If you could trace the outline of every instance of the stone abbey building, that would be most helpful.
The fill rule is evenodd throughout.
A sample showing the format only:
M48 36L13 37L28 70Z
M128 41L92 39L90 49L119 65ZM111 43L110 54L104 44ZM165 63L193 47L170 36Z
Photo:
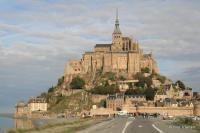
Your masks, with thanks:
M158 73L158 69L155 61L152 56L152 54L144 54L142 48L141 50L137 41L131 38L123 36L121 31L119 27L119 23L118 14L117 12L116 17L114 30L112 34L112 42L109 44L96 44L94 48L94 51L89 52L85 52L80 60L72 60L68 62L66 66L64 75L65 79L65 81L71 81L71 80L73 76L78 74L80 75L91 74L96 72L96 70L101 69L105 72L107 72L126 73L129 80L132 76L138 72L140 72L142 68L149 68L150 72L153 72Z

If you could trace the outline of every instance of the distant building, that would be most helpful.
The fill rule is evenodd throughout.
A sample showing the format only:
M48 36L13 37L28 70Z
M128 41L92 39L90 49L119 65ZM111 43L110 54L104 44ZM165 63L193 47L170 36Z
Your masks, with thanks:
M43 112L47 111L47 103L44 98L31 98L28 103L28 107L30 112L39 111L45 111Z
M163 90L162 91L158 91L155 95L154 97L154 101L158 101L162 102L167 98L174 98L176 95L177 94L174 89L172 84L170 85L165 85Z
M172 84L170 86L166 86L165 90L166 92L167 98L175 98L173 97L177 94L176 93Z
M23 101L21 101L17 103L15 107L16 108L15 117L25 117L29 111L28 112L28 107L26 103Z
M35 127L34 122L30 119L14 119L15 128L18 129L27 129L34 128Z
M157 101L162 102L167 98L169 97L166 95L166 92L157 92L154 97L154 101Z
M164 106L167 107L178 107L178 102L174 99L170 98L166 98L164 101Z
M187 100L191 100L193 97L193 93L191 88L187 88L184 90L183 90L177 86L173 86L172 84L170 85L165 85L163 90L162 91L158 91L155 95L154 97L154 101L164 101L166 98L180 100L182 99Z
M116 94L112 95L109 95L106 100L106 107L115 110L113 111L118 111L122 110L122 108L124 104L124 95L122 94Z
M140 102L146 101L146 96L144 95L125 95L125 100L126 102L130 101L135 102L133 101Z
M193 98L193 93L192 88L186 88L184 91L183 99L190 100Z

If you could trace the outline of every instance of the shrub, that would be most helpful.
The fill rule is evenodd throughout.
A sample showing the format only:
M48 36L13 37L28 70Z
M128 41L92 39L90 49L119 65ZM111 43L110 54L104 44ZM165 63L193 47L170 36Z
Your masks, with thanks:
M135 84L137 87L141 87L144 88L145 84L145 78L143 74L139 72L135 75L135 78L139 80L140 81Z
M100 101L99 106L99 107L103 107L106 108L106 100L104 99Z
M57 87L58 86L60 86L64 81L64 76L62 76L62 77L58 79Z
M153 100L156 92L155 91L154 89L150 88L149 88L145 90L144 94L146 95L146 99L149 100Z
M51 87L48 89L48 93L50 93L54 91L55 87L51 86L53 87Z
M152 83L152 78L150 77L146 77L145 79L144 77L145 84L146 82L147 87L151 87Z
M139 72L137 72L134 76L134 78L140 80L140 79L144 79L144 77L143 73Z
M123 76L121 75L120 74L119 79L123 81L127 79Z
M144 77L143 73L139 72L134 76L136 80L137 79L140 81L135 84L138 88L139 87L144 88L145 87L145 83L149 89L150 88L152 84L152 76Z
M116 78L116 74L112 72L107 72L106 74L109 80L114 81Z
M164 83L166 79L166 78L167 77L157 74L155 75L157 80L158 80L162 83Z
M144 94L143 90L141 88L137 88L135 89L130 89L126 90L125 94L128 95L133 95Z
M70 85L71 89L83 89L85 84L85 81L81 78L78 76L76 77L74 77L71 82Z
M143 68L141 70L142 73L150 73L150 69L147 67Z
M185 90L185 86L183 82L179 80L178 81L177 80L175 84L178 84L181 89L184 90Z
M100 94L104 95L109 94L114 94L119 92L119 89L115 86L117 85L107 85L103 86L97 86L92 89L91 88L91 93L96 94Z
M41 92L41 97L45 98L47 95L46 91L45 93L44 91L42 94Z

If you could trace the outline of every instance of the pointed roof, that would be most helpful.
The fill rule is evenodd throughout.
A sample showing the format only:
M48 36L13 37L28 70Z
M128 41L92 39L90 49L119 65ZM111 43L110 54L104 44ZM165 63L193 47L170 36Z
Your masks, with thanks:
M121 32L119 26L118 12L118 8L116 11L116 17L115 24L115 28L113 34L121 34Z

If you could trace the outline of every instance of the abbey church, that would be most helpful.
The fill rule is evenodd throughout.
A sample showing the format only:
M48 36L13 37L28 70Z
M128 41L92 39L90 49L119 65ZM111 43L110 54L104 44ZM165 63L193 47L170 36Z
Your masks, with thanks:
M65 68L64 76L66 82L71 80L75 75L84 75L94 73L98 70L103 70L101 71L105 72L126 73L126 74L129 79L135 74L140 71L144 68L149 68L150 72L158 73L158 70L157 65L155 61L152 56L152 53L148 54L144 54L142 48L141 50L137 41L131 38L123 36L119 26L118 11L116 14L115 26L112 35L112 42L109 44L96 44L93 51L89 52L85 52L80 60L72 60L68 62Z

